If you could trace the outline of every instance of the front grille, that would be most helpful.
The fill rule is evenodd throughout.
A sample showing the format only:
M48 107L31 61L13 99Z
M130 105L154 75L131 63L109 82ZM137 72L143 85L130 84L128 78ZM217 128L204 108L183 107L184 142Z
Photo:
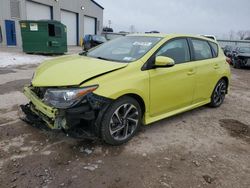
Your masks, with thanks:
M41 99L43 99L46 92L47 88L43 88L35 87L33 90L37 96Z

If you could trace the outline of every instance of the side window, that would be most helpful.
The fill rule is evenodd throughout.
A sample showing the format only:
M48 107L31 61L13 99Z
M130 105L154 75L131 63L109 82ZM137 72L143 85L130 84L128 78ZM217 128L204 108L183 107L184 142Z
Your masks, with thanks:
M212 42L209 42L209 44L210 44L215 55L215 57L218 57L218 53L219 49L218 45Z
M196 61L197 60L203 60L213 58L212 52L210 47L207 41L192 39L191 39L193 44L195 56Z
M188 43L186 39L177 39L172 41L171 41L166 44L160 49L156 55L157 56L164 56L172 58L175 62L177 64L183 63L185 62L189 62L190 60L190 55Z

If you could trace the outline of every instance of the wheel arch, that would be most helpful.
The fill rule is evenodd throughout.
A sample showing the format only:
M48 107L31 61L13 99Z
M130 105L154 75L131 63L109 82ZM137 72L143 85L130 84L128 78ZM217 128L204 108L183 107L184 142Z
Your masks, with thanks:
M128 93L130 94L126 94L120 97L122 97L127 96L132 98L136 100L139 104L141 108L142 112L142 115L144 115L146 111L146 107L145 103L143 99L140 95L132 93Z
M229 78L225 76L224 76L219 80L225 80L227 85L227 94L228 92L229 82Z

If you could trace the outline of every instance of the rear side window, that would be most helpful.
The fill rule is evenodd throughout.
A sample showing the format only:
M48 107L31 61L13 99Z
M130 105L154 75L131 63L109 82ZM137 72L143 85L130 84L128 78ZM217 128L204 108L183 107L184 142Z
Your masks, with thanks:
M177 64L183 63L185 62L189 62L190 60L190 55L188 43L186 39L176 39L174 40L169 42L162 46L162 47L158 52L156 55L157 56L163 56L172 58L175 62Z
M211 45L214 55L214 57L218 57L218 53L219 49L218 45L212 42L209 42L210 46Z
M191 39L193 44L195 56L196 61L197 60L203 60L213 58L212 52L210 47L207 41L199 40L195 39Z

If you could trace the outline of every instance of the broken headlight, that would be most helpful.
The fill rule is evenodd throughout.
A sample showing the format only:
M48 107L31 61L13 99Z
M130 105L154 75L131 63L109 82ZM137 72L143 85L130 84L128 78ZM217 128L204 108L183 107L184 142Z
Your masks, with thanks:
M59 109L66 109L71 107L75 105L80 102L83 98L83 97L92 92L98 88L98 84L94 86L85 87L81 88L63 89L47 89L43 99L46 104L50 106L52 106Z

